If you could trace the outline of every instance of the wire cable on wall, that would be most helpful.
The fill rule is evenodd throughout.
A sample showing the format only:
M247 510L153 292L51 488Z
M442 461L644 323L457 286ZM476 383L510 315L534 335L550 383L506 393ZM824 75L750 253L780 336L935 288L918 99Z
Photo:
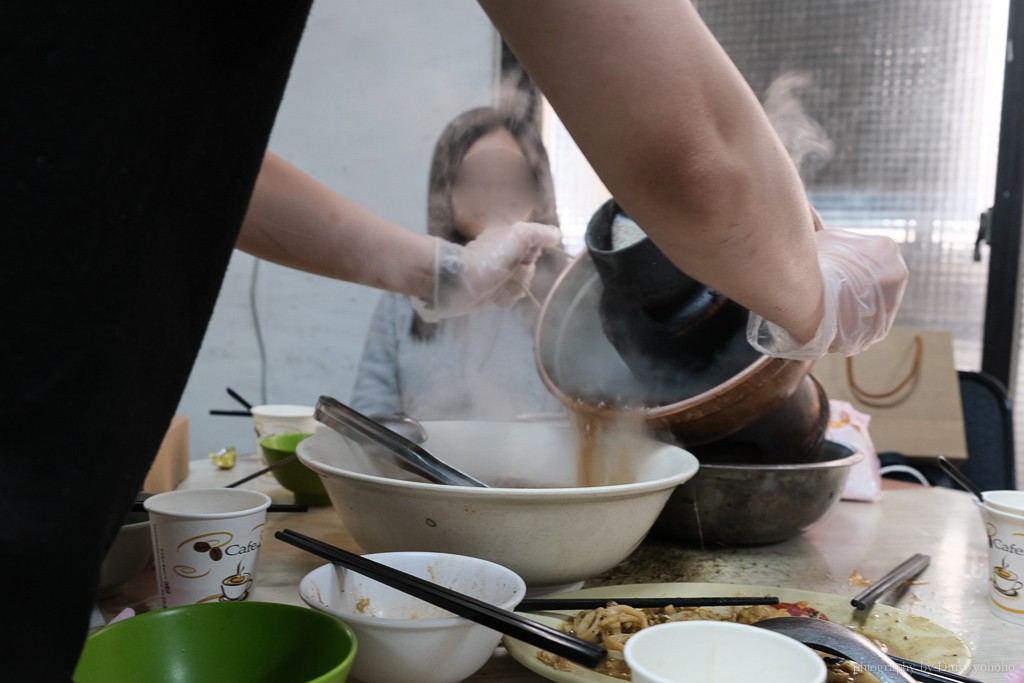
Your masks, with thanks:
M261 260L254 257L250 280L249 295L250 311L260 359L260 398L262 404L267 404L267 358L256 301L256 291L259 269Z

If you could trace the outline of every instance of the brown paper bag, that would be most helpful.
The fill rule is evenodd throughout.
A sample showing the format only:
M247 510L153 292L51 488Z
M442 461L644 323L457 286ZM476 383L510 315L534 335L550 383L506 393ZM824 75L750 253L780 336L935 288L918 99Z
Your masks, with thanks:
M883 340L862 353L849 359L839 354L828 354L813 365L811 373L822 385L830 399L847 401L859 410L870 415L870 433L877 452L898 452L909 458L932 458L940 454L956 462L966 460L967 453L958 378L954 362L952 339L950 332L910 327L897 327Z

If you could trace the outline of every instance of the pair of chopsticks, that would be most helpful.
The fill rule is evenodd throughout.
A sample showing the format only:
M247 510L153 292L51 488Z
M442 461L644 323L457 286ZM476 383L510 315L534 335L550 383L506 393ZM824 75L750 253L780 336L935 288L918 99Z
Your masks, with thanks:
M369 559L362 556L322 542L289 529L285 529L275 533L276 538L351 570L477 623L587 667L596 667L607 658L607 650L603 647L534 621L526 617Z
M930 564L930 556L918 553L902 563L886 574L864 591L854 597L850 604L859 610L866 610L880 598L897 586L913 578L922 572Z
M851 605L860 610L866 610L881 597L897 586L913 578L923 571L930 564L930 557L923 554L915 554L886 574L874 584L851 600ZM924 664L889 654L891 659L915 679L927 683L981 683L980 681Z
M253 405L234 390L229 387L226 390L229 395L245 408L245 411L233 410L217 410L211 409L209 412L210 415L226 416L242 416L251 417L251 410Z
M514 609L519 612L532 612L562 610L583 610L603 608L612 602L640 609L665 607L669 605L676 607L715 607L765 605L777 605L780 601L778 597L666 597L662 598L547 598L525 599Z

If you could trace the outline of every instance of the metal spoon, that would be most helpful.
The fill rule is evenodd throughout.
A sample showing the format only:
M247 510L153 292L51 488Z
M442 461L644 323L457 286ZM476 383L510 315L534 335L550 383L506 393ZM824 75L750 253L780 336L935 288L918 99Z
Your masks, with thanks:
M985 502L982 492L978 486L971 481L950 461L944 456L938 456L938 461L941 469L962 487L966 490L974 494L980 502Z
M433 483L459 486L488 487L484 483L444 462L419 445L392 430L330 397L321 396L316 404L314 415L315 419L328 426L344 436L351 438L357 436L369 439L375 443L386 448L397 457L402 465Z
M914 679L868 638L834 622L806 617L781 617L757 621L754 626L777 632L795 639L815 649L854 661L865 667L882 683L913 683Z

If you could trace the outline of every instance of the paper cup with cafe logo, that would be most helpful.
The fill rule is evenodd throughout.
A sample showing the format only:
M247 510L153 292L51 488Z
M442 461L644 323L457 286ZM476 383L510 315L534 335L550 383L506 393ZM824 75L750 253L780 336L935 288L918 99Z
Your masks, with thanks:
M268 436L283 434L311 434L317 431L318 422L314 418L315 409L311 406L287 404L269 404L254 406L249 410L252 416L255 433L255 451L261 460L266 460L259 441Z
M1024 516L1024 491L1010 490L989 490L982 493L983 498L986 506L995 510L1008 513L1013 515Z
M256 565L270 499L265 493L244 489L216 488L175 490L147 498L143 504L150 514L155 566L161 603L165 607L208 602L245 600L250 596L256 573Z
M989 545L988 572L990 608L999 617L1009 622L1024 625L1024 515L1016 515L992 507L987 503L977 502L984 523Z

